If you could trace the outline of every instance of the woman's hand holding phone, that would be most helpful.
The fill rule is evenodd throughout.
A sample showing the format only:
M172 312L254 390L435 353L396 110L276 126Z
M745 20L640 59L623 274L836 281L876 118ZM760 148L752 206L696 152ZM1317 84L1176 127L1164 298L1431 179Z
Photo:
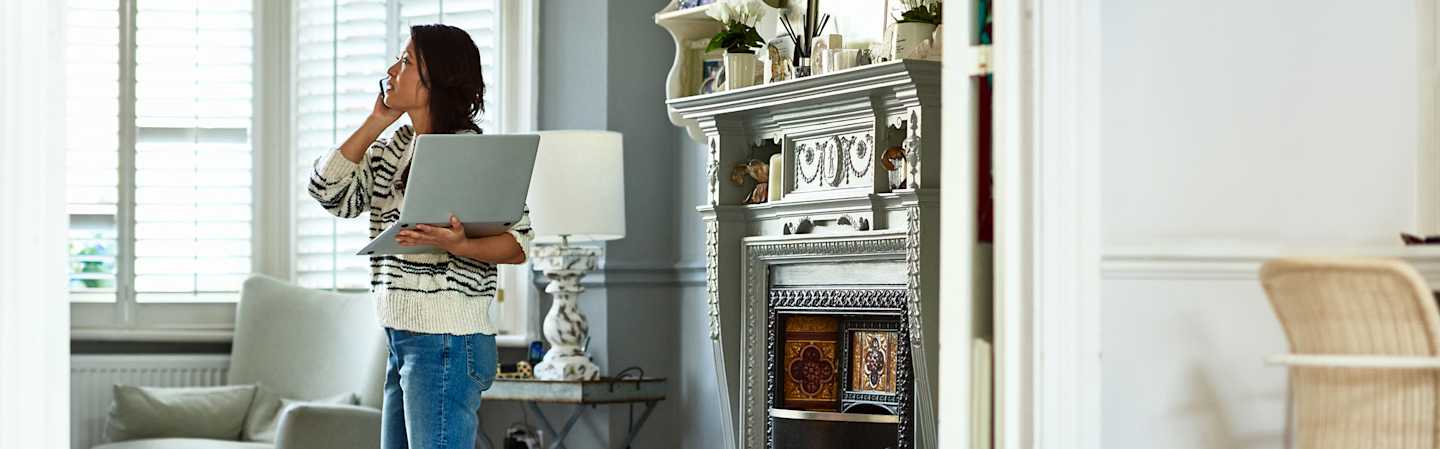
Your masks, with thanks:
M385 79L381 79L379 83L380 91L377 95L372 111L360 128L353 132L340 146L340 153L351 162L360 163L363 159L366 149L392 124L403 114L402 110L388 107L384 101L384 95Z
M391 108L386 105L384 101L385 89L385 79L382 78L379 82L379 91L369 118L381 121L387 126L397 120L404 112L400 110Z

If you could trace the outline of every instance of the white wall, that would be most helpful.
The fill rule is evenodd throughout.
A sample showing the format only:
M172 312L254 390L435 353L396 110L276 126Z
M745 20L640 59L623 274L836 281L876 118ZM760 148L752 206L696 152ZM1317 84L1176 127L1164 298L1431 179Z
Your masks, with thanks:
M1397 231L1411 228L1418 122L1415 2L1354 2L1294 0L1200 2L1127 0L1106 0L1103 11L1103 190L1106 245L1148 243L1158 239L1282 241L1302 245L1393 243Z
M1417 187L1414 171L1420 134L1416 2L1356 2L1294 0L1198 2L1139 0L1103 1L1102 105L1102 216L1107 262L1102 290L1103 448L1275 448L1282 447L1285 371L1261 364L1263 356L1286 350L1284 337L1251 270L1265 255L1321 251L1398 251L1397 231L1415 231Z

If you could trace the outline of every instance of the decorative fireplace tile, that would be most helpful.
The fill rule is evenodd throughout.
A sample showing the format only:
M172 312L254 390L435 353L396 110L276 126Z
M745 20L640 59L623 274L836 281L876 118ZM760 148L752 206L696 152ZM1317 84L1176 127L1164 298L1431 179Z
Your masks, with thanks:
M901 406L902 398L909 372L904 333L900 315L872 315L865 317L851 317L842 321L841 359L845 362L842 368L841 410L847 412L902 414Z
M837 317L809 315L788 315L784 321L783 396L785 408L801 410L838 411L840 375L839 358L840 322Z
M852 391L891 394L896 394L898 332L890 331L854 331L850 338L851 352L850 387Z

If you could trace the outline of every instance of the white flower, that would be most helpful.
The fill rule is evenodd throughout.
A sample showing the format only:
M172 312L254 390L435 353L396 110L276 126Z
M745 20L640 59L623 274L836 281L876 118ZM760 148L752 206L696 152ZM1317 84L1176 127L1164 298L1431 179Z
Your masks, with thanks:
M728 25L736 22L752 26L756 23L764 13L764 4L759 0L725 0L712 5L707 11L708 16L720 22Z
M739 21L752 26L756 23L763 14L763 6L759 0L743 0L736 6L739 13Z
M706 11L706 15L722 23L727 23L730 17L728 4L720 3L718 4L714 4Z
M712 5L706 12L708 16L722 23L727 23L730 21L731 13L731 8L728 4L728 2L722 2L717 4Z

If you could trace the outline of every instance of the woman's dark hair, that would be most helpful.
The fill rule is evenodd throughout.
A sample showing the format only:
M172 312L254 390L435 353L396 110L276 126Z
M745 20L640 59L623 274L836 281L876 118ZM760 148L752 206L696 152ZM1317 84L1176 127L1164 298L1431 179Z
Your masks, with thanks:
M450 134L463 130L482 132L476 122L484 110L483 100L486 88L481 69L480 53L469 34L457 27L441 24L413 25L410 30L417 66L422 67L420 81L429 91L429 108L432 132Z
M440 134L452 134L465 130L482 133L476 121L484 109L483 100L486 89L481 69L481 62L478 49L469 35L460 28L441 24L414 25L410 29L416 63L420 68L420 81L429 91L430 132ZM395 186L404 191L410 172L408 165L401 174Z

